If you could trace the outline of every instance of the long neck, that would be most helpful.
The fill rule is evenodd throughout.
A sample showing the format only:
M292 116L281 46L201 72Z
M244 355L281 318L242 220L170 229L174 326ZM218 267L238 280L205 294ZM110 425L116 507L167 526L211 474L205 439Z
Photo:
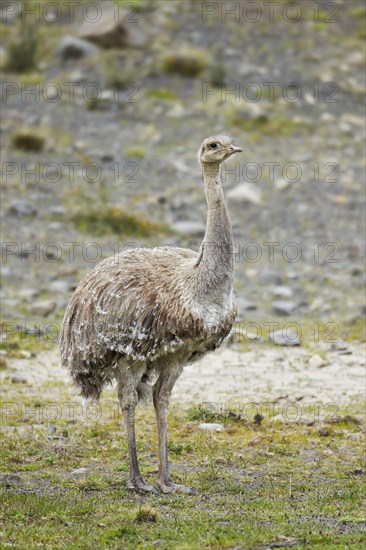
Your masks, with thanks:
M204 184L207 207L207 222L205 235L200 250L200 268L203 272L208 286L217 285L231 286L233 277L233 239L231 223L228 211L225 202L220 176L220 167L219 163L202 163L203 180Z

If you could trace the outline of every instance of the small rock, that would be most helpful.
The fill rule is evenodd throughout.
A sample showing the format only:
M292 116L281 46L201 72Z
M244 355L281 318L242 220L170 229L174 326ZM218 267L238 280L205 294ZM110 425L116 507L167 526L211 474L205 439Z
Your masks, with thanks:
M50 214L55 216L59 216L61 217L65 215L65 208L61 206L57 205L53 205L55 206L51 206L49 210Z
M364 57L362 51L353 51L347 55L345 59L347 63L349 63L351 65L363 65L364 63Z
M274 188L281 191L286 189L291 186L291 183L287 180L283 178L279 178L281 179L276 179L274 182Z
M47 436L51 436L56 433L57 429L55 425L49 423L47 427Z
M231 190L226 194L229 199L242 201L251 203L257 205L261 205L263 201L262 194L260 190L253 184L249 183L242 183Z
M38 289L30 288L26 288L24 289L20 289L17 294L19 298L27 300L32 300L39 295L39 291Z
M353 353L348 349L348 347L343 341L339 340L338 342L335 342L331 344L331 351L336 351L340 354L349 354Z
M255 424L260 425L262 421L264 418L264 416L258 413L254 416L253 420Z
M87 41L73 36L67 35L62 38L57 47L56 52L57 56L63 61L80 59L82 58L94 56L98 54L99 50L96 46Z
M309 366L312 368L321 368L327 365L327 363L320 355L316 354L309 359Z
M284 286L277 286L274 290L274 295L278 297L280 297L287 298L292 297L293 293L292 289L290 287Z
M350 273L352 276L356 276L360 275L364 273L364 271L362 267L358 265L352 265L350 268Z
M18 216L35 216L37 213L37 209L35 205L30 202L26 200L20 199L22 200L17 200L12 202L10 207L9 209L9 213Z
M84 20L79 29L79 36L84 39L89 40L95 44L103 48L123 48L130 46L140 48L145 46L148 39L148 35L143 27L141 27L138 22L127 24L123 21L124 17L123 18L116 8L115 2L104 2L100 5L102 10L101 16L95 21L90 21Z
M225 429L223 425L222 424L210 423L202 423L198 426L200 430L215 431L221 431Z
M32 305L30 310L32 314L36 315L40 315L46 317L54 311L57 305L56 301L50 300L44 300L36 302Z
M49 283L49 290L53 292L62 293L67 293L69 289L69 282L60 280L56 280Z
M205 227L202 222L186 221L179 221L172 224L173 230L181 234L188 236L202 236L205 231Z
M264 269L260 274L259 277L260 284L264 286L265 285L271 284L280 285L282 281L281 276L277 273L271 270Z
M240 310L249 311L253 311L257 309L257 305L253 302L249 300L243 299L239 299L239 308Z
M320 429L319 427L318 434L319 436L324 437L330 436L332 434L331 430L330 430L326 427L321 427Z
M31 357L35 355L30 352L26 350L21 350L19 353L19 355L23 358L28 359L33 358Z
M277 300L272 303L272 306L275 312L280 315L289 315L295 311L297 307L297 304L291 301L281 300Z
M357 418L353 416L349 415L345 415L342 420L344 421L342 422L351 423L356 425L360 425L361 423L361 421Z
M278 330L273 332L269 337L270 341L271 341L277 345L288 346L296 346L300 345L300 339L297 333L291 330L287 329L288 330Z
M87 468L83 467L80 468L76 469L71 472L71 475L82 475L88 472Z

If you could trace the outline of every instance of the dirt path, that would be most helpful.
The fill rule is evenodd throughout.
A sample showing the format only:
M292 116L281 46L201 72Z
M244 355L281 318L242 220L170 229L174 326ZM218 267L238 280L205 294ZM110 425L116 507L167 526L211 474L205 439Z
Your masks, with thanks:
M314 359L314 353L301 347L287 348L261 344L253 345L251 351L239 352L227 347L205 357L197 363L187 367L174 388L172 404L186 406L208 402L246 405L251 402L257 403L294 401L304 403L334 403L339 407L349 404L356 398L364 395L365 381L365 360L364 345L352 343L342 350L333 350L329 347L320 353L326 365L319 367ZM51 351L39 353L36 358L12 360L7 370L2 373L2 377L20 377L29 383L31 394L57 398L59 391L68 387L69 381L67 373L60 367L57 349ZM13 385L13 397L19 390L19 385ZM47 394L42 390L47 385ZM74 391L70 387L70 395Z

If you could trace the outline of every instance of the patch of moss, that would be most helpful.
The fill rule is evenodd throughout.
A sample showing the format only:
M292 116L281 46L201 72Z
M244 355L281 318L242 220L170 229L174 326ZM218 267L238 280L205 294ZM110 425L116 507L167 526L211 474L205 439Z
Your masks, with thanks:
M204 71L208 67L210 59L207 53L204 49L185 47L178 51L165 54L161 59L161 67L165 72L178 74L184 77L196 77Z
M165 88L153 89L155 88L151 88L147 90L146 89L145 95L148 97L156 98L156 99L169 101L170 100L174 100L178 99L176 92L170 89Z
M161 232L166 233L168 229L167 225L151 222L132 214L128 214L117 208L111 207L105 208L93 208L89 210L84 210L74 211L69 217L79 231L89 233L98 236L108 235L113 233L121 235L132 235L140 237L145 237L155 233Z
M268 115L265 113L254 116L248 113L241 113L239 117L237 112L233 111L228 113L227 122L228 126L238 128L246 132L270 135L288 136L298 131L308 131L310 127L309 123L294 121L290 116L285 118L279 115Z
M18 129L13 135L12 138L12 144L16 149L21 150L27 152L41 152L45 147L46 143L46 139L44 135L38 128L34 127L26 127Z
M362 4L359 5L354 7L353 7L347 11L348 15L356 19L361 19L364 23L366 16L366 7Z
M126 150L126 157L131 158L144 158L146 155L146 150L144 147L140 147L136 146L137 147L130 147L130 148Z

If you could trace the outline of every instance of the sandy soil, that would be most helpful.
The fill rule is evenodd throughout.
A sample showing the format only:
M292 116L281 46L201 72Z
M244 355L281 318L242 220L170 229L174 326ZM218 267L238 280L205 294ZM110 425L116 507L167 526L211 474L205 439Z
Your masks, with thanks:
M364 344L353 343L333 351L330 347L320 353L325 359L325 366L318 367L312 360L314 353L301 347L289 348L261 344L253 345L250 351L239 352L225 346L214 353L208 355L195 364L187 367L174 388L172 400L172 405L187 407L204 403L214 403L213 408L225 402L231 411L240 404L241 409L252 403L284 403L288 401L304 404L320 402L335 404L335 409L348 404L364 395L365 381L365 355ZM41 386L47 385L47 398L56 397L61 387L70 385L67 372L60 367L57 349L47 353L39 353L36 358L12 360L8 369L2 373L2 377L22 377L30 386L30 393L40 396L44 394ZM14 384L12 393L14 397L20 386ZM74 391L70 388L70 395L75 395ZM295 408L290 414L297 413Z

